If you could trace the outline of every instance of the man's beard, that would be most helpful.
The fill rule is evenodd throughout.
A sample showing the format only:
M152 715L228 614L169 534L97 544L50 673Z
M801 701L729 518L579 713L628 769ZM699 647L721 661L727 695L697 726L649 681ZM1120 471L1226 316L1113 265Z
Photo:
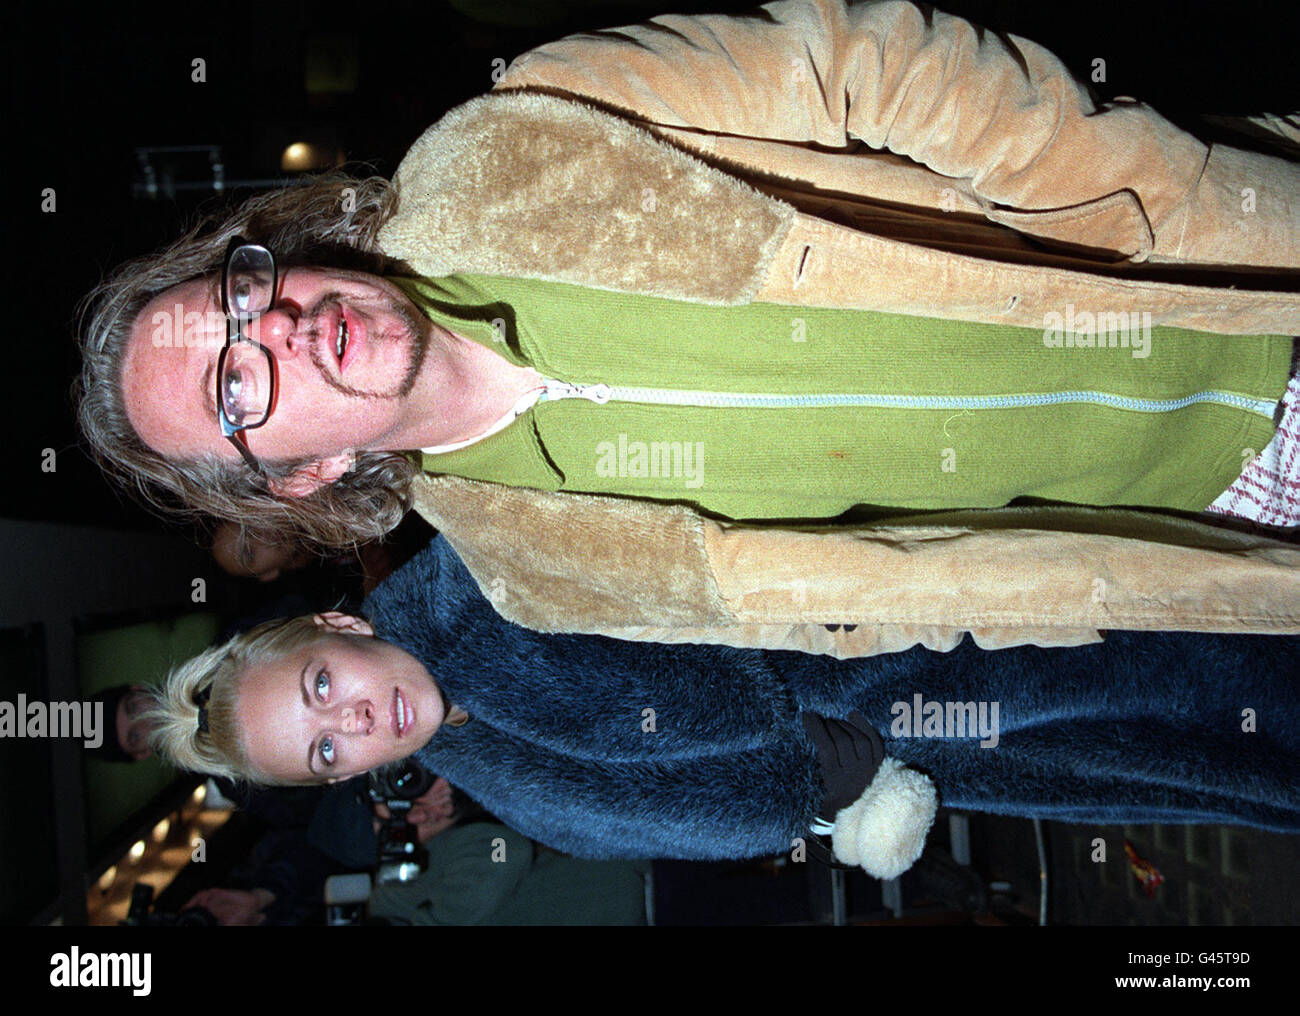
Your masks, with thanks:
M334 377L321 352L322 342L313 334L307 346L310 359L328 385L346 395L359 398L393 400L404 398L412 391L417 381L428 350L429 330L426 325L411 309L400 302L395 301L384 309L400 318L411 339L411 357L400 381L390 389L368 390L355 388ZM330 302L341 303L344 298L339 294L326 294L312 309L313 315ZM366 335L366 341L395 341L372 333Z

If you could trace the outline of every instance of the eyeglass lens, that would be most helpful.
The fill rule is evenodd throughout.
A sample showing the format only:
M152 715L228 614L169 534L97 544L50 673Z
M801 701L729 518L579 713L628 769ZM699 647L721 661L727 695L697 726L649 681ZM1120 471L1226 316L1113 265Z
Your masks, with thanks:
M223 410L231 424L240 428L256 427L266 420L268 413L272 387L272 373L269 358L261 347L249 342L237 342L226 349L221 371L220 390Z
M273 382L269 354L256 343L246 340L233 342L224 350L218 384L222 407L228 422L238 428L257 427L268 416ZM226 269L226 300L230 315L242 323L270 310L274 300L275 274L274 260L267 249L254 245L242 245L230 253Z
M275 274L273 258L265 249L253 246L238 247L232 254L228 264L226 284L226 296L230 314L243 320L269 310L272 304Z

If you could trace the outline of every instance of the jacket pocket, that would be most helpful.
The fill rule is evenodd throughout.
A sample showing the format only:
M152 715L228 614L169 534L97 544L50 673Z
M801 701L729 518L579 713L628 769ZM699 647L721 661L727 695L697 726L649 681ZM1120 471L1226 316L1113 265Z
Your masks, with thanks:
M1033 237L1049 247L1111 260L1126 259L1135 262L1145 261L1153 251L1154 237L1150 223L1137 196L1129 190L1120 190L1106 196L1073 206L1035 211L1021 211L983 203L984 214L992 221Z

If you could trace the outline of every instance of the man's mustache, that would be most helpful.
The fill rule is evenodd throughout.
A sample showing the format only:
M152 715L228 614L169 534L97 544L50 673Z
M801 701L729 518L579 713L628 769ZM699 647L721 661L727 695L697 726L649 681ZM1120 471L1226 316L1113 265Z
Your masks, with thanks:
M410 310L399 303L383 302L382 309L401 322L403 335L375 328L376 317L366 305L368 301L356 301L335 292L323 295L303 312L312 319L312 326L306 331L308 356L327 385L351 397L370 399L402 399L413 389L426 355L429 339L428 332ZM345 383L334 375L333 344L335 336L321 334L327 313L336 311L341 315L345 300L349 309L362 318L367 326L365 340L368 345L389 342L410 341L411 358L402 378L391 388L379 390L360 389ZM328 363L322 346L330 342L330 360Z

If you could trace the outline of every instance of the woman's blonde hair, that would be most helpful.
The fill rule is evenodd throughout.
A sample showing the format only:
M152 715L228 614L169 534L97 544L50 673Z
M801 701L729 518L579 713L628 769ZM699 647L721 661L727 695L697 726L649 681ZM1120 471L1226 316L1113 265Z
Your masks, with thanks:
M276 662L288 654L311 644L326 634L310 615L267 622L205 651L174 668L160 686L148 690L151 701L143 715L152 727L150 738L154 751L179 768L259 785L285 783L260 772L249 759L236 713L240 687L252 668ZM200 707L206 709L206 732L200 729Z

